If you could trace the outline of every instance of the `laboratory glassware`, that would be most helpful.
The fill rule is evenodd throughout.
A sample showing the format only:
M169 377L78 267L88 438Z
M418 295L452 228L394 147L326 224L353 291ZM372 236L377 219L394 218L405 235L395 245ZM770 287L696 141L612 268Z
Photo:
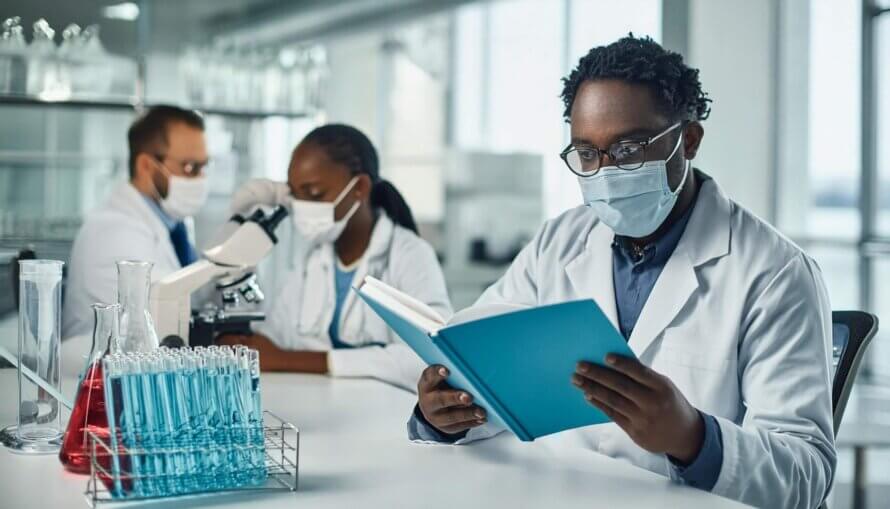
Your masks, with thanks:
M41 18L34 23L32 42L28 47L27 93L44 100L59 100L68 98L61 95L59 84L57 50L54 41L55 31L46 20Z
M24 36L23 28L20 23L20 17L12 17L5 20L2 24L2 31L0 31L0 93L5 94L16 93L21 94L25 92L25 77L26 71L25 56L28 48Z
M62 434L60 401L48 391L40 387L25 376L21 369L29 369L57 394L61 393L61 385L59 359L61 314L61 286L63 262L54 260L21 260L19 264L20 276L19 288L18 381L18 415L17 424L6 428L0 434L0 440L13 451L28 454L46 454L57 453L61 444Z
M120 328L121 332L121 347L124 352L148 352L158 348L159 342L149 310L149 297L151 281L151 271L153 264L149 262L125 260L117 262L118 280L118 302L121 306Z
M95 319L92 344L83 373L73 409L68 423L59 457L66 470L81 474L89 474L91 470L89 432L103 438L108 438L108 419L106 410L104 393L105 389L102 364L102 358L120 351L119 336L119 317L121 308L119 304L97 304L92 305Z

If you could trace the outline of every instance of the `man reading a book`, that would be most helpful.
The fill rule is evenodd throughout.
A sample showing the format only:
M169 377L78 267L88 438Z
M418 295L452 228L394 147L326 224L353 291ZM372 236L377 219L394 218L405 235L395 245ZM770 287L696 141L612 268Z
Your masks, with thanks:
M546 223L515 260L505 275L482 295L476 305L503 303L537 306L579 299L594 299L640 360L611 355L603 365L576 358L576 371L565 373L565 383L575 385L579 396L607 415L613 422L569 430L542 438L568 450L583 448L619 458L684 483L759 507L813 508L820 505L830 488L836 463L829 372L831 321L830 305L819 267L803 251L760 219L730 199L712 178L691 164L704 137L703 123L710 111L710 100L702 89L698 71L650 39L630 36L590 51L564 80L565 119L571 125L571 142L559 155L579 182L584 204ZM446 367L429 365L418 382L418 403L407 427L412 440L458 444L486 438L500 432L469 392L451 388ZM743 157L746 150L761 150L739 139L739 151L724 157ZM515 384L537 384L533 371ZM541 337L539 341L558 344L558 338Z

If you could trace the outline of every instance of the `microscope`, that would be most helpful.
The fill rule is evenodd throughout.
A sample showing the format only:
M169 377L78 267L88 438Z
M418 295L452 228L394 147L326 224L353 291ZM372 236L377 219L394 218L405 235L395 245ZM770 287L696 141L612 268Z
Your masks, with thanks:
M277 206L268 214L259 207L247 217L236 214L223 227L214 246L204 251L201 259L159 280L152 285L150 295L150 310L161 344L169 346L206 346L214 343L215 338L221 334L250 334L250 323L265 319L263 312L244 309L244 304L253 305L259 304L265 298L257 283L254 271L258 263L268 255L278 241L273 231L289 213L283 206ZM191 311L191 294L211 281L216 281L216 290L222 295L220 304L210 304L199 310Z

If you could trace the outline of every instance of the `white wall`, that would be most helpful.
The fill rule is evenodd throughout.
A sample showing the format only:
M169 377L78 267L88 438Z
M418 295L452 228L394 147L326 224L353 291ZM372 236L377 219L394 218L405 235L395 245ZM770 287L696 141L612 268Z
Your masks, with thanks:
M714 177L732 198L763 218L771 219L771 197L774 166L773 93L775 82L773 58L774 52L775 2L771 0L690 0L689 51L688 64L700 69L702 85L713 100L713 113L704 124L705 134L700 152L694 164Z
M378 107L381 81L379 74L381 67L380 63L381 55L380 48L382 41L381 35L376 33L365 34L332 40L326 45L329 67L329 78L326 83L322 101L328 122L340 122L352 125L363 131L379 147L380 140L379 111Z

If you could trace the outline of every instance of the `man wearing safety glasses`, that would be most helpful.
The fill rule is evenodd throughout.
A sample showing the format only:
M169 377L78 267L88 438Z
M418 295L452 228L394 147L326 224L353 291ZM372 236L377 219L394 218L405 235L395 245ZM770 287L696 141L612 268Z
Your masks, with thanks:
M565 118L571 124L571 143L559 156L577 177L585 204L547 222L502 278L482 295L477 304L507 303L534 306L593 297L627 341L640 361L609 355L605 366L578 359L575 372L565 377L589 403L610 416L612 423L575 429L540 439L567 454L586 449L617 457L681 482L759 507L814 508L821 504L831 484L835 465L829 373L830 305L818 266L805 253L763 221L731 200L710 176L690 166L701 143L710 101L701 89L697 70L685 66L680 55L665 50L650 39L630 36L609 45L592 49L564 81ZM469 393L449 387L444 366L429 366L418 382L418 403L407 427L413 440L460 444L489 437L499 432ZM534 372L524 383L535 383ZM745 157L737 151L725 157Z
M71 254L63 315L63 333L65 337L90 333L92 326L92 316L89 306L95 302L116 302L116 261L129 259L153 262L152 277L158 279L196 260L197 255L186 225L188 220L201 209L207 198L206 166L208 162L203 119L195 112L171 106L156 106L149 109L133 123L128 132L129 152L129 179L113 188L105 205L88 216L75 239Z

